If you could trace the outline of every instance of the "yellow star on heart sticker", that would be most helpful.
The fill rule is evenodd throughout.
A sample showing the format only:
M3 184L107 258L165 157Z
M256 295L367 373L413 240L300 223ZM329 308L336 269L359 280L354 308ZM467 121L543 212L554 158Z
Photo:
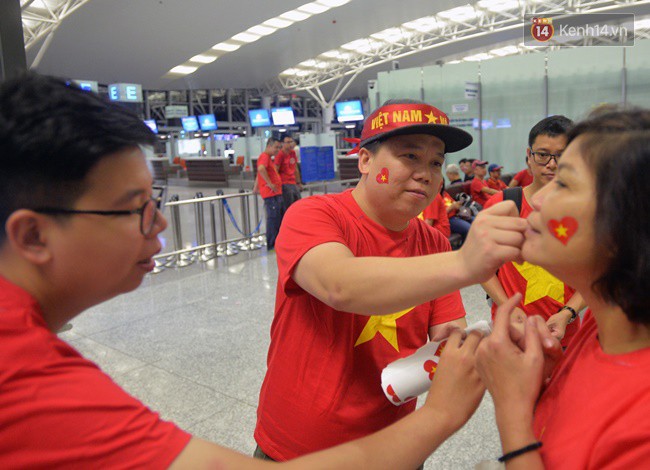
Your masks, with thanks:
M524 301L525 306L535 301L547 296L564 305L564 297L565 287L564 283L539 266L534 265L527 262L520 264L513 262L514 266L521 275L527 282Z
M399 347L397 337L397 329L396 320L405 315L416 307L411 307L396 313L385 315L376 315L370 316L365 326L355 344L355 347L371 340L379 333L391 344L396 351L399 351Z
M437 119L438 119L434 114L432 110L429 114L425 114L425 117L429 118L427 123L437 123Z
M567 237L568 228L560 224L555 230L558 237Z

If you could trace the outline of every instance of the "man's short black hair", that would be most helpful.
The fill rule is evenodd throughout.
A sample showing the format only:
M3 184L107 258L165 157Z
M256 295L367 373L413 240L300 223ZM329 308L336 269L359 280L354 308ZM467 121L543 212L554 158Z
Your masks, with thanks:
M277 142L282 142L276 137L272 136L267 139L266 146L267 148Z
M530 131L528 141L528 146L532 148L536 138L540 135L546 135L550 137L554 137L567 134L569 130L573 125L573 121L562 115L554 115L543 119L534 125Z
M0 85L0 227L0 244L6 236L4 227L9 215L20 208L35 208L39 206L72 207L74 203L86 190L85 177L101 159L126 149L143 145L153 145L156 136L139 117L121 105L109 101L92 92L84 91L59 79L29 73Z
M466 158L461 159L459 160L459 164L467 163L469 160Z

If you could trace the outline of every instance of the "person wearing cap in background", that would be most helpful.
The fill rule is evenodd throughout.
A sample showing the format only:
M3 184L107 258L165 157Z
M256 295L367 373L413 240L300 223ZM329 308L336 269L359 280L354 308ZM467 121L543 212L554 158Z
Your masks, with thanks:
M489 187L487 181L484 179L487 173L486 167L488 163L487 161L475 160L472 165L474 172L474 178L472 181L470 189L472 199L483 207L490 196L499 192L499 191Z
M502 166L495 164L490 164L488 167L489 177L487 180L487 184L490 188L495 190L500 191L507 188L507 185L500 179Z
M308 197L294 203L285 215L277 242L278 281L266 375L261 388L254 436L258 445L255 457L282 461L370 434L415 411L415 400L396 407L385 397L381 385L381 371L389 362L410 355L428 341L445 338L453 328L465 327L465 313L458 289L490 277L501 264L518 256L527 222L517 217L514 203L506 202L478 215L462 249L452 252L446 237L416 217L428 206L440 188L445 154L467 148L473 140L467 131L450 126L448 117L436 107L413 100L389 100L366 118L356 151L361 178L356 187L341 193Z
M477 159L468 159L462 158L464 159L459 160L459 164L461 171L465 174L463 182L472 181L474 177L474 170L472 164Z
M585 307L582 296L571 287L565 284L540 267L526 262L519 264L510 262L501 267L496 275L481 285L493 301L492 314L496 315L496 308L517 292L522 292L526 294L515 311L519 317L539 315L546 320L551 333L561 341L563 346L567 346L570 339L578 330L580 323L576 313ZM567 134L574 122L562 115L555 115L543 119L533 126L529 134L529 147L527 151L527 164L533 174L533 183L523 188L510 188L490 198L484 208L488 208L506 199L515 199L514 193L519 191L520 207L520 217L527 218L533 210L530 202L535 194L552 181L556 174L558 162L567 144Z

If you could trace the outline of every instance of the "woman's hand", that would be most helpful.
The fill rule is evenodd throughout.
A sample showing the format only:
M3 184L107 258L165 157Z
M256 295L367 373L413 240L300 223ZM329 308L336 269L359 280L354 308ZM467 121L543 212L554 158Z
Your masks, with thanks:
M526 319L523 336L518 340L511 338L511 314L521 300L521 294L516 294L497 309L493 332L479 346L477 352L477 370L493 398L498 415L500 408L507 406L512 413L532 418L532 412L536 401L539 395L543 379L544 355L541 338L537 326L537 321L533 318Z
M484 336L479 332L473 331L463 340L465 333L461 330L455 330L450 335L445 346L436 371L424 406L434 410L437 414L444 417L454 431L462 427L473 414L480 403L485 391L485 388L475 368L475 356L477 348Z

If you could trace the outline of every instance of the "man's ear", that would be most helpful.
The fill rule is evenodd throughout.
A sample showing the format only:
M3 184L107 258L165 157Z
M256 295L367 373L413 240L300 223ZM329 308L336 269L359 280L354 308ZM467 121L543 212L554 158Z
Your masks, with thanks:
M6 236L7 238L6 243L10 244L13 250L23 258L34 264L43 264L51 259L51 255L50 248L47 243L47 238L45 232L48 222L44 216L27 209L19 209L10 215L5 225Z
M365 148L361 148L358 153L358 166L359 170L362 175L367 175L369 172L370 163L373 155L370 151Z

